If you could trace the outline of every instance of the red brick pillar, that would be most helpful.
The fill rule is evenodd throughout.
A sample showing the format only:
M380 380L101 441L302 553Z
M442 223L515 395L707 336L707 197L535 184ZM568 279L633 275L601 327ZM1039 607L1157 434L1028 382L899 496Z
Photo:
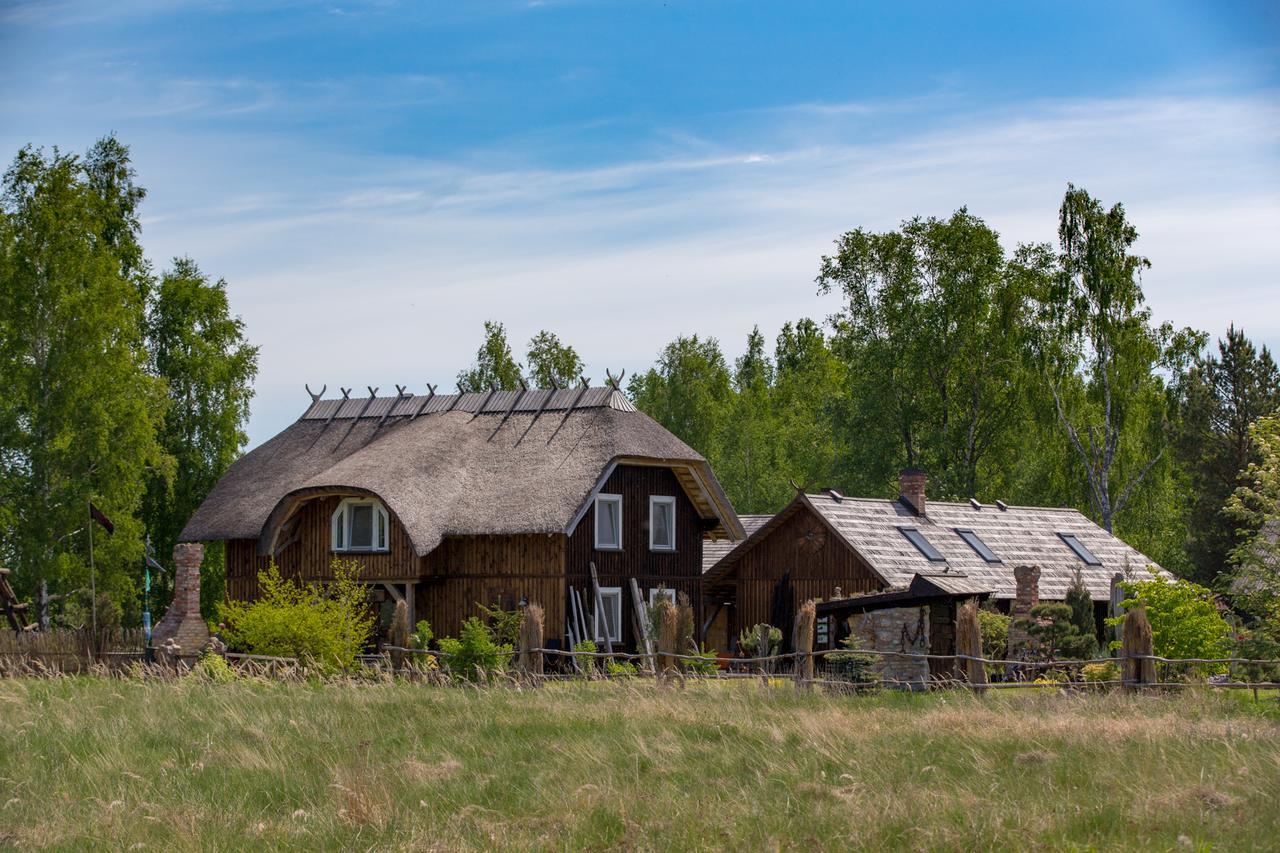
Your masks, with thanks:
M176 545L173 552L175 568L174 596L170 607L153 631L153 645L160 646L171 638L179 645L183 656L200 654L210 638L210 634L200 612L200 568L203 556L203 545L191 543L181 543Z
M1025 648L1030 638L1026 631L1016 626L1018 620L1029 618L1032 609L1039 603L1038 584L1041 569L1037 566L1020 565L1014 568L1015 586L1015 598L1010 611L1011 620L1008 637L1008 658L1012 660L1023 659Z

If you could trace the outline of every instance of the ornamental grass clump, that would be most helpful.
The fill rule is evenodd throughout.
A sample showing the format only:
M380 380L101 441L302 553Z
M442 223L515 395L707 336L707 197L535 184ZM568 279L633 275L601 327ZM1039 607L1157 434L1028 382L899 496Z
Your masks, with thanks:
M370 641L376 617L369 606L366 587L357 580L361 566L358 561L335 559L331 563L332 580L326 583L314 582L304 584L282 577L274 563L259 575L260 597L253 602L229 601L219 605L219 617L226 627L222 637L231 650L259 655L294 658L326 674L354 669L357 657Z

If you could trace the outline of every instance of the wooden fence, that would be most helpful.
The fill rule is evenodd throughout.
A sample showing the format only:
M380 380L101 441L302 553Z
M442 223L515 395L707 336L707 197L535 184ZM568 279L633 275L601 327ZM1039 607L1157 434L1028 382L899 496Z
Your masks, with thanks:
M0 631L0 659L31 664L53 671L75 673L88 671L95 663L111 663L142 660L145 655L145 633L143 629L100 629L95 633L91 628L61 629L46 632L30 631Z

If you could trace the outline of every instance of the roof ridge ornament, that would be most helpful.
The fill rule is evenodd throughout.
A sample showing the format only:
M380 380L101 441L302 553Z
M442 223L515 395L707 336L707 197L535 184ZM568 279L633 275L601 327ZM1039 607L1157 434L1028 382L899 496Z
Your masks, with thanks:
M329 425L349 398L352 389L339 387L342 394L342 400L337 402L337 404L325 421L322 427L316 434L308 448L314 447L319 438L327 429Z
M343 443L350 434L359 420L360 420L376 398L378 387L366 386L370 392L370 396L366 399L361 409L352 419L347 430L334 448L335 452Z

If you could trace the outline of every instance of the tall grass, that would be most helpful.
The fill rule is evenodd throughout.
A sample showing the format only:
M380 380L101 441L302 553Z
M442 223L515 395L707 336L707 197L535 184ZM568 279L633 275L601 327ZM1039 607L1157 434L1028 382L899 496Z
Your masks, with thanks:
M1241 849L1270 847L1280 830L1280 716L1272 703L1197 693L1174 696L962 695L796 696L789 685L765 693L758 684L691 683L684 690L656 691L652 685L554 684L533 691L382 685L159 682L67 679L0 681L0 839L17 845L69 849L158 849L583 848L706 849L713 848L942 849L1068 847L1170 849L1186 845Z

